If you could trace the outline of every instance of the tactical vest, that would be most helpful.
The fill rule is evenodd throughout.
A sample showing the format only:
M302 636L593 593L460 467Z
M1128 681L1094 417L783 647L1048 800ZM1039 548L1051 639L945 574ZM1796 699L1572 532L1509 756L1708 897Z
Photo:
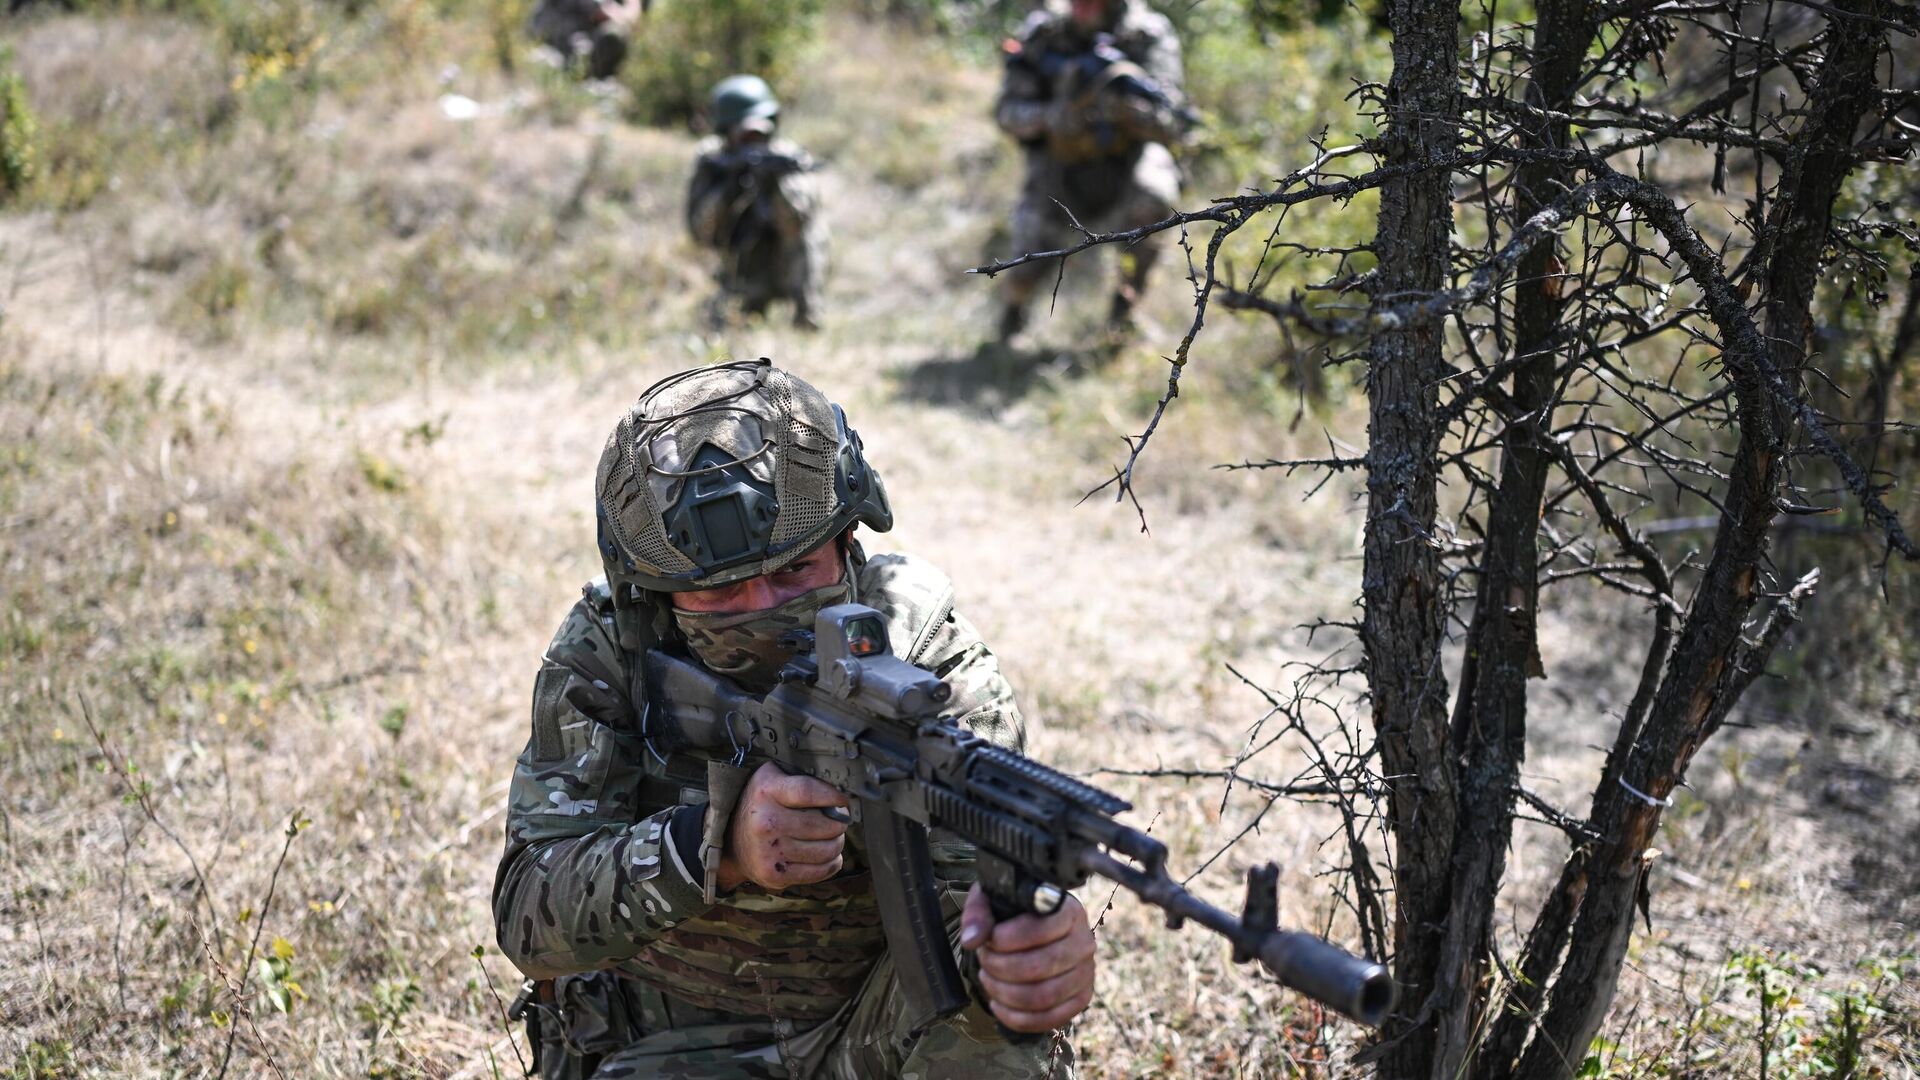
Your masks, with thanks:
M715 906L660 936L617 970L698 1007L741 1015L778 1017L801 1023L827 1020L856 992L886 947L870 872L865 868L857 826L849 839L845 870L829 881L772 894L749 883L717 899ZM953 608L953 587L944 574L926 562L904 556L884 555L867 560L856 576L856 600L879 610L887 620L895 653L910 662L920 662ZM677 804L706 801L706 758L697 752L680 750L662 763L650 760L641 813Z

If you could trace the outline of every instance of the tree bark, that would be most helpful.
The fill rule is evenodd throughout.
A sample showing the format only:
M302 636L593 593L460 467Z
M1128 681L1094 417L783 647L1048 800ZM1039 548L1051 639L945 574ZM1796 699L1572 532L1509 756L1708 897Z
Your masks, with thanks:
M1434 536L1440 436L1437 374L1443 369L1444 323L1434 315L1376 335L1368 355L1367 392L1369 397L1368 508L1364 546L1362 642L1365 646L1373 717L1387 782L1396 905L1394 970L1402 991L1402 1007L1384 1026L1380 1075L1407 1078L1428 1076L1436 1036L1435 1012L1462 973L1436 971L1449 895L1455 815L1455 781L1448 751L1447 692L1440 651L1446 603ZM1458 0L1394 0L1389 11L1395 63L1387 95L1383 163L1391 167L1445 162L1458 140L1459 96L1456 78ZM1446 284L1452 225L1451 170L1438 164L1382 186L1375 248L1383 254L1371 289L1376 303L1389 303L1402 294L1432 294Z
M1747 312L1733 299L1717 258L1694 237L1672 205L1638 200L1634 207L1663 233L1688 267L1722 333L1725 366L1735 386L1740 437L1715 543L1646 723L1622 769L1596 791L1590 821L1603 835L1581 879L1583 890L1567 956L1551 992L1547 1010L1517 1072L1528 1080L1571 1077L1599 1029L1615 991L1636 905L1646 903L1645 856L1669 794L1763 664L1791 608L1778 613L1756 646L1741 641L1756 593L1777 498L1783 489L1792 411L1767 372L1775 370L1794 391L1810 335L1813 288L1831 227L1833 199L1854 163L1852 136L1878 95L1874 75L1886 38L1882 0L1840 0L1830 30L1831 38L1767 222L1769 257L1763 272L1766 335L1761 337Z
M1542 500L1554 460L1552 423L1558 377L1555 342L1564 310L1556 242L1537 245L1521 262L1514 301L1516 367L1508 400L1499 484L1489 499L1480 582L1452 743L1461 765L1449 921L1440 959L1441 973L1462 973L1466 985L1448 988L1431 1074L1436 1080L1460 1076L1484 1017L1495 900L1505 871L1520 766L1525 754L1528 679L1540 672L1536 620L1538 589L1537 539ZM1537 108L1561 113L1581 80L1582 62L1598 23L1589 0L1545 0L1539 8L1527 101ZM1570 164L1544 161L1520 168L1513 219L1525 222L1575 183ZM1521 142L1528 149L1563 149L1568 145L1568 123L1539 118L1528 123Z

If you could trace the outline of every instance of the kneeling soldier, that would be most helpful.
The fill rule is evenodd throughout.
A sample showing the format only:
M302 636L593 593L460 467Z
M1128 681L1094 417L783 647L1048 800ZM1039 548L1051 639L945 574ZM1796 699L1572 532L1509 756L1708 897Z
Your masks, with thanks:
M529 34L556 51L568 67L577 69L590 78L607 79L616 74L628 51L628 39L640 14L648 8L649 0L540 0L529 19Z
M953 584L935 567L906 555L867 556L852 534L857 524L885 532L893 521L885 490L841 410L807 383L763 361L693 369L654 385L624 417L606 444L595 485L604 577L589 584L546 651L533 691L532 735L513 772L507 839L492 898L501 948L534 983L540 1066L545 1077L1058 1077L1072 1074L1071 1052L1058 1030L1088 1007L1095 980L1094 942L1084 908L1070 897L1050 916L1023 915L996 924L975 879L973 847L935 829L931 849L948 933L975 1002L954 1016L916 1027L883 936L861 825L847 825L844 798L833 787L742 754L729 758L662 746L649 735L640 657L649 647L673 647L758 695L772 689L793 645L782 637L829 605L858 601L881 612L895 653L944 677L955 692L944 713L991 741L1019 750L1025 723L993 654L955 605Z
M818 213L819 197L811 159L799 145L774 135L781 106L766 83L755 75L735 75L718 83L709 104L713 134L702 141L687 200L687 225L696 242L719 253L717 316L731 300L749 314L760 314L773 299L792 300L796 327L816 329L820 313L820 288L825 269L826 233Z
M1025 186L1012 218L1012 243L1016 255L1058 249L1079 239L1073 223L1097 232L1122 231L1165 219L1179 195L1182 176L1168 146L1183 140L1196 119L1183 98L1181 49L1169 20L1135 0L1071 0L1035 13L1008 48L1008 59L995 113L997 124L1023 146L1026 171ZM1115 330L1127 329L1162 241L1156 234L1121 248L1121 271L1108 317ZM998 335L1003 342L1023 329L1032 295L1058 271L1052 262L1033 262L1004 274Z

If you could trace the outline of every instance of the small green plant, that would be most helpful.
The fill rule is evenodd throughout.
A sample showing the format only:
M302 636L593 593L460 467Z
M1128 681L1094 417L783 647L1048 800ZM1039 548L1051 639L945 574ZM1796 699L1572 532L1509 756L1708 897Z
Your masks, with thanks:
M202 972L190 972L163 994L160 1003L162 1016L169 1020L184 1016L209 1016L214 1009L214 986Z
M20 1057L10 1065L5 1073L0 1075L0 1080L58 1080L79 1075L73 1059L71 1043L63 1039L44 1042L38 1040L28 1043Z
M318 25L313 5L294 0L253 0L248 3L222 3L218 24L236 66L231 87L238 92L265 88L305 74L328 39Z
M15 202L31 186L36 174L36 146L38 135L38 123L28 101L23 80L12 68L12 50L0 50L0 204Z
M268 1002L275 1011L284 1015L292 1012L296 1002L307 998L307 994L295 977L293 966L295 949L284 937L274 937L267 955L259 960L260 975Z
M1810 974L1797 967L1790 956L1776 958L1771 952L1745 952L1734 955L1729 965L1735 978L1746 986L1748 995L1756 1001L1758 1009L1756 1036L1759 1059L1759 1078L1766 1080L1771 1066L1788 1067L1787 1057L1798 1048L1797 1035L1807 1020L1801 1013L1802 1002L1795 990L1796 983Z
M184 295L186 320L196 329L204 331L217 340L229 336L233 318L247 301L251 288L251 273L246 264L224 258L215 260L187 285Z
M383 456L361 449L358 453L358 463L362 476L369 485L376 490L389 493L399 493L408 487L406 476L399 466Z
M382 980L374 986L371 998L355 1005L355 1012L367 1026L369 1043L368 1058L377 1061L379 1045L383 1036L397 1029L406 1016L416 1008L422 999L420 987L412 976L398 976ZM369 1069L369 1076L393 1075L384 1066L376 1065Z

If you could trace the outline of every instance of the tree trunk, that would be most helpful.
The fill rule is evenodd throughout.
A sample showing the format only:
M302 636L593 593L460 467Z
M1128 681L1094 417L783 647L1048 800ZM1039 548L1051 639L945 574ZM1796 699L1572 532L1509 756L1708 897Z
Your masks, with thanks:
M1521 261L1514 302L1516 367L1506 410L1499 485L1489 499L1479 588L1452 741L1461 772L1449 922L1440 960L1441 971L1465 973L1466 983L1443 1005L1432 1076L1450 1078L1460 1075L1483 1021L1495 901L1506 866L1520 766L1525 754L1528 679L1540 673L1536 625L1539 561L1536 546L1542 501L1554 458L1552 423L1558 378L1556 341L1563 312L1556 243L1539 244ZM1597 25L1589 0L1546 0L1540 6L1526 100L1536 108L1561 112L1581 80L1582 62ZM1574 184L1573 168L1562 161L1528 164L1519 170L1514 221L1526 221ZM1569 140L1566 121L1531 120L1521 140L1528 149L1563 149Z
M1403 994L1400 1011L1385 1024L1381 1076L1411 1078L1428 1076L1436 1036L1435 1011L1457 991L1462 973L1436 970L1450 889L1455 812L1454 776L1448 752L1447 691L1440 651L1446 602L1433 535L1441 422L1437 416L1438 374L1443 368L1444 322L1430 315L1375 337L1368 363L1369 435L1362 626L1374 723L1389 789L1387 802L1395 852L1394 970ZM1456 75L1458 0L1393 0L1390 11L1395 66L1388 89L1383 164L1390 167L1447 161L1457 145L1459 99ZM1377 303L1408 293L1432 293L1446 284L1452 223L1451 170L1441 165L1396 179L1382 186L1376 242L1380 265L1371 290Z

